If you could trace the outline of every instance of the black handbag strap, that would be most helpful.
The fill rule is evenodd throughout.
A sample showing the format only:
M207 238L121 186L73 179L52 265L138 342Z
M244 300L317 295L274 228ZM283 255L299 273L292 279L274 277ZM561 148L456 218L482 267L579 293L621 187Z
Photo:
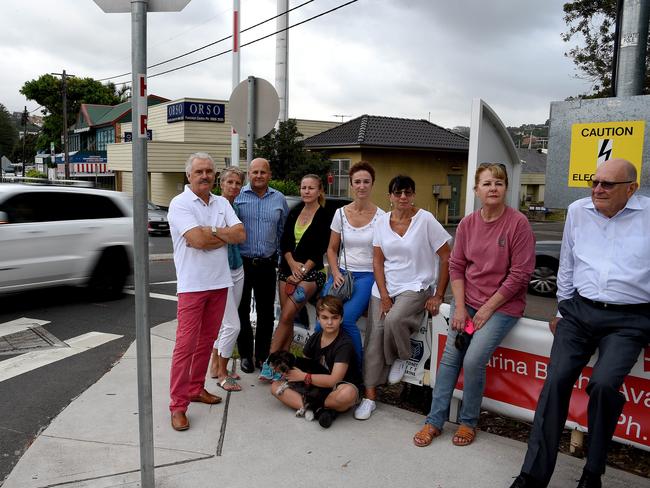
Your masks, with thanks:
M345 249L344 238L344 232L343 227L344 229L343 212L343 207L339 208L341 223L341 241L338 259L337 265L338 265L340 269L340 264L341 250L343 254L345 270L347 273L347 262Z

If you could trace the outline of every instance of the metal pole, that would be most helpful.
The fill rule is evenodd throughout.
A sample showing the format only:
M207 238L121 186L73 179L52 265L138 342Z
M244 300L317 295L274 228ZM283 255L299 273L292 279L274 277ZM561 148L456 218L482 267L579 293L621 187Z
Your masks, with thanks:
M648 24L650 16L650 3L646 0L625 0L623 7L618 58L616 89L617 96L625 96L642 95L646 68L646 53L648 33Z
M255 137L256 125L255 115L256 111L256 86L255 77L250 76L247 78L248 82L248 107L247 130L247 163L249 166L253 158Z
M24 110L22 117L23 133L22 155L23 167L23 174L26 163L26 156L25 152L26 146L26 137L27 133L26 129L28 118L28 114L26 106L25 105Z
M63 126L64 158L65 178L70 180L70 173L69 160L68 149L67 108L67 82L66 71L62 69L62 81L63 103ZM23 170L23 176L24 174L24 168Z
M276 36L276 60L275 81L280 103L280 109L277 128L280 122L286 122L288 118L288 60L289 62L288 48L289 44L288 39L289 35L288 24L288 16L289 0L277 0L277 11L276 30L278 33Z
M146 46L147 0L132 0L131 7L132 41L132 92L131 100L133 128L132 135L133 189L134 227L134 251L135 309L139 426L140 442L141 486L145 488L155 487L154 468L152 393L150 334L150 320L148 307L149 287L149 262L147 224L147 203L148 197L146 120L147 110L146 99L143 107L141 103L142 92L146 96Z
M612 59L612 66L611 85L610 96L615 97L617 96L617 91L616 87L617 77L618 60L620 45L620 40L622 20L622 13L624 0L617 0L616 13L613 54Z
M236 88L240 81L240 54L239 47L240 25L240 0L233 0L233 39L232 62L232 86L233 90ZM240 142L239 135L234 128L231 128L231 165L235 166L239 166L240 154Z

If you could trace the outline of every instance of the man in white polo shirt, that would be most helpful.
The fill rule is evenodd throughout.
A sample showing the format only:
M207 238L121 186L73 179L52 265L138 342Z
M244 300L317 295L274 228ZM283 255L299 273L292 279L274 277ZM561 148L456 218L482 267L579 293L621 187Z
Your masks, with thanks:
M216 178L214 161L208 153L194 153L187 159L186 172L189 184L185 186L184 192L171 201L168 216L170 224L177 278L178 308L178 323L170 376L170 407L172 428L179 431L189 429L186 411L190 401L216 405L222 399L206 391L204 386L212 345L218 334L226 302L227 289L233 285L228 263L227 244L236 244L245 240L245 229L226 199L211 193Z

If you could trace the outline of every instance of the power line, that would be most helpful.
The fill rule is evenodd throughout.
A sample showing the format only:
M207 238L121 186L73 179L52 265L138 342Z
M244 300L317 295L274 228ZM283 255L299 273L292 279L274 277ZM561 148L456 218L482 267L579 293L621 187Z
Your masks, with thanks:
M249 42L240 45L240 48L251 45L255 43L288 30L335 11L358 1L359 0L350 0L348 2L297 23L264 36ZM232 51L232 49L227 50L222 52L175 68L148 76L148 78L152 78L192 66L228 53Z
M197 52L232 38L231 34L218 40L166 60L147 67L148 70L168 63ZM255 28L299 8L300 8L316 0L308 0L303 3L287 10L287 11L276 15L244 29L240 31L242 33ZM130 75L131 71L123 74L113 76L97 80L98 81L107 81L112 79ZM230 52L229 51L225 51L224 53Z

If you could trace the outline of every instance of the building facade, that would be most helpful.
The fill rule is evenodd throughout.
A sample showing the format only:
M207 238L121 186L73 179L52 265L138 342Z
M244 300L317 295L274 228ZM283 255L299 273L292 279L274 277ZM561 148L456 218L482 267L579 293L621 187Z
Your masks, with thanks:
M349 196L349 183L348 170L356 162L366 160L372 164L376 172L376 179L372 196L374 202L385 210L389 210L388 185L393 177L399 174L408 175L416 182L416 205L433 213L440 222L458 221L462 216L465 203L465 189L467 182L467 164L469 144L469 139L425 120L406 119L364 115L304 140L305 146L308 150L324 152L331 162L332 185L328 185L328 194Z
M168 101L149 107L147 125L150 139L147 146L149 199L156 204L167 207L172 198L183 190L183 186L187 182L184 166L188 156L195 152L207 152L212 155L219 169L231 165L231 129L228 106L228 101L191 98L183 98L178 100ZM131 141L132 123L120 124L120 141L107 145L108 168L116 173L116 190L132 193L133 186ZM316 134L336 126L337 122L305 120L297 120L298 130L306 137ZM245 159L240 161L240 166L245 167Z

